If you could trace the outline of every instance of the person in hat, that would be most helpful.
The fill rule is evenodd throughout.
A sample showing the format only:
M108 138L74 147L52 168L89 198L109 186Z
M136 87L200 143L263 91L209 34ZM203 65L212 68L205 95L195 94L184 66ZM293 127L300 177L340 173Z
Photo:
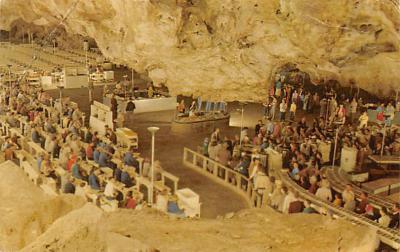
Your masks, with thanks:
M181 217L185 217L185 214L183 210L179 208L178 203L178 196L174 194L169 199L167 209L168 213Z

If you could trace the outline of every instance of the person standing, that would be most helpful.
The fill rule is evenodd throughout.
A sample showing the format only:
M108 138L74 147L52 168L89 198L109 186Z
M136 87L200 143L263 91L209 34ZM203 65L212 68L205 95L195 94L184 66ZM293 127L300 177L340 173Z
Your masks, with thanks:
M291 121L294 121L297 108L297 106L295 102L292 102L290 106L290 111L289 109L290 115L289 117Z
M285 101L285 99L282 99L281 103L280 104L279 111L280 109L280 121L284 121L286 116L287 105Z
M353 123L356 117L357 110L358 104L355 98L353 98L350 104L350 122Z
M131 97L127 103L125 111L126 111L126 122L131 122L133 118L134 111L136 108L136 106L132 98Z
M116 97L115 99L115 94L112 94L110 102L111 106L112 116L113 121L117 118L118 104Z
M381 105L377 107L376 111L377 113L376 117L377 123L382 125L384 122L384 104L382 103Z
M387 126L391 126L391 124L395 116L395 109L391 102L388 102L387 106L386 107L384 112L385 116L385 122Z

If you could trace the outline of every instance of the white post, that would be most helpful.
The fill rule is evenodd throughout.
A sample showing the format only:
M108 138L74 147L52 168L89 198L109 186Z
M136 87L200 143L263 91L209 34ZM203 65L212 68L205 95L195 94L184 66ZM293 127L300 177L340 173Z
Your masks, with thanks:
M10 95L11 97L11 91L12 87L11 80L11 65L8 65L9 75L9 81Z
M157 127L148 127L148 131L150 131L152 135L152 145L151 162L151 184L150 193L151 197L148 199L149 201L150 206L153 206L154 188L154 161L155 143L155 133L160 129Z
M134 80L135 76L135 72L132 67L132 97L136 96L135 95L135 78Z
M243 105L244 106L242 103L241 112L241 120L240 135L240 147L242 147L242 139L243 123L244 109Z
M382 143L381 152L381 156L383 156L385 143L386 131L386 122L384 123L383 134Z
M334 150L332 160L332 168L334 168L336 155L337 148L338 136L340 128L340 126L336 131L335 141L334 146Z

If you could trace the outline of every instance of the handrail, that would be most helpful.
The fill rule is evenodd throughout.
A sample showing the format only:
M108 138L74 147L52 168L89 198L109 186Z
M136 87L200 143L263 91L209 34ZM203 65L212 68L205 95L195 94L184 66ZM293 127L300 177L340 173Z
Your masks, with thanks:
M330 202L324 201L318 198L293 181L289 176L285 170L276 171L277 178L279 178L286 186L291 188L298 192L301 198L308 200L313 204L326 209L330 211L340 217L347 219L352 222L370 227L372 227L377 230L377 233L380 239L383 243L387 244L396 249L400 249L400 233L394 229L386 228L382 227L377 223L363 216L351 211L341 208L336 207Z
M396 230L380 226L379 224L363 216L348 210L334 206L331 202L324 201L318 198L293 181L289 176L286 170L282 169L280 165L278 164L273 165L273 162L269 162L269 171L275 175L277 179L281 180L284 185L300 193L299 194L300 198L310 201L312 204L321 208L329 210L335 216L346 219L353 223L369 227L373 227L377 232L379 239L384 243L398 250L400 249L400 233ZM253 184L247 177L205 156L185 147L184 149L183 162L186 166L202 172L202 173L243 195L251 206L259 206L259 200L258 195L253 192ZM230 172L241 179L243 179L248 183L245 191L239 182L236 186L228 182L227 176L220 177L218 173L218 168L221 168L225 170L224 172ZM210 172L206 170L209 163L212 164L212 171ZM279 159L280 153L274 153L278 155L272 155ZM257 199L257 204L254 204L256 197ZM203 161L201 166L198 161ZM273 157L267 158L272 161ZM192 158L188 156L192 154Z
M340 171L338 167L334 167L333 169L329 168L327 168L327 173L326 173L328 181L329 181L333 189L338 192L342 192L346 184L351 183L353 183L352 182L340 175ZM375 195L370 193L369 191L359 187L355 187L353 192L357 195L355 196L360 196L361 192L365 192L369 194L369 200L371 204L375 207L380 208L384 207L389 208L396 202L390 199L384 199L380 197L375 196Z
M193 169L207 176L217 182L231 189L242 196L245 199L249 206L258 206L261 204L261 200L259 196L253 190L253 184L251 180L244 175L234 170L223 165L218 162L207 157L199 153L188 148L184 147L184 151L183 160L184 165ZM193 155L191 159L189 159L189 155ZM200 166L198 162L201 162Z

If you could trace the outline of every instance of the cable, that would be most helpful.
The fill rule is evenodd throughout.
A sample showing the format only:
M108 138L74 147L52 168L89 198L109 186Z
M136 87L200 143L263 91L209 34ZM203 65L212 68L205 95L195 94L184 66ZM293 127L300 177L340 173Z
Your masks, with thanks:
M81 0L76 0L69 9L68 9L66 14L62 19L56 26L45 38L42 42L41 46L44 46L48 44L48 43L51 39L60 26L64 24L64 23L69 17L76 8L78 4ZM25 72L17 82L18 86L22 79L26 77L27 72ZM35 61L39 58L34 55L32 56L32 60L29 65L32 65L34 61ZM1 4L1 0L0 0L0 4Z

